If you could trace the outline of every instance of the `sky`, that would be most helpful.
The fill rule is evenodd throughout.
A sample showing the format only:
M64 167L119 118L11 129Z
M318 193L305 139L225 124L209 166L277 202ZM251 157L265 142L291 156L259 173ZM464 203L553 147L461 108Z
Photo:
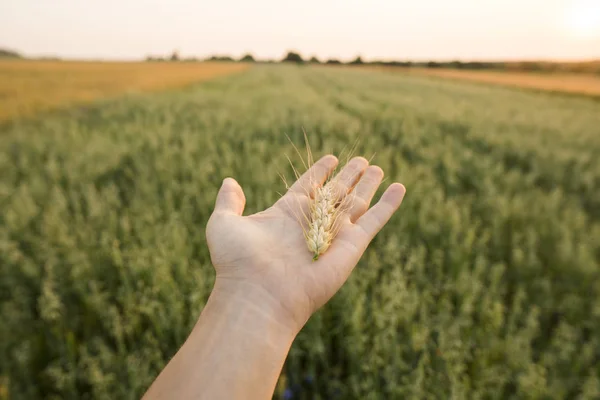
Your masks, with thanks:
M66 58L124 60L140 59L150 55L169 55L176 49L182 57L204 57L215 54L224 54L239 57L248 52L259 58L280 58L289 50L299 51L304 57L334 58L348 60L360 55L365 59L426 60L467 60L532 59L575 60L600 58L600 0L303 0L294 2L281 0L86 0L0 0L0 47L13 49L29 56L58 56Z

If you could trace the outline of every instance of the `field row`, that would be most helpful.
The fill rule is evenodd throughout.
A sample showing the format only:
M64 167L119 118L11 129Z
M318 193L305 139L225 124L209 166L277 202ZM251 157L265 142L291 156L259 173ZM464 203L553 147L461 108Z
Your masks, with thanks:
M495 71L483 71L436 68L408 68L386 67L366 67L370 69L394 73L399 73L412 75L461 80L491 84L501 85L552 92L584 95L596 97L600 97L600 75L591 73L539 72Z
M185 86L208 79L244 70L252 64L229 63L165 62L150 63L70 62L7 60L0 62L0 122L23 117L30 117L40 112L60 108L96 101L108 97L141 92L166 90ZM462 80L539 90L592 96L596 97L600 96L600 76L592 74L539 73L450 70L452 69L377 67L369 66L364 69L403 74Z
M244 64L194 63L165 63L55 62L0 60L0 122L17 117L31 116L39 112L81 103L87 103L107 97L146 91L156 91L181 87L192 83L243 70L248 66Z
M285 154L295 157L287 136L300 145L305 130L316 155L339 151L359 141L356 153L369 157L387 173L386 183L402 181L408 189L402 208L371 245L346 285L303 329L294 344L281 377L277 398L288 387L296 398L380 399L399 398L599 398L600 394L600 103L586 98L552 96L499 87L359 70L281 66L263 66L176 92L131 96L80 111L0 127L0 170L8 172L0 178L0 302L0 374L6 377L12 398L138 398L185 339L205 303L214 279L204 239L204 228L223 177L234 176L243 186L247 200L246 214L269 207L285 189L278 174L291 175Z

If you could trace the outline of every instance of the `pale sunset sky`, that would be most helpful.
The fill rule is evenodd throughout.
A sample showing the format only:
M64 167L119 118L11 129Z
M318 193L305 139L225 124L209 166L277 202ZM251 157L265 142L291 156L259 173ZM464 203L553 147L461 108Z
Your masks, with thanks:
M168 55L176 48L182 56L205 57L214 54L225 54L238 57L249 51L257 58L280 58L289 50L296 50L306 57L314 55L324 59L333 57L348 60L360 55L365 59L429 60L472 59L585 59L600 58L600 0L303 0L294 2L279 0L105 0L101 1L63 0L0 0L0 47L12 49L29 56L55 55L67 58L139 59L149 55Z

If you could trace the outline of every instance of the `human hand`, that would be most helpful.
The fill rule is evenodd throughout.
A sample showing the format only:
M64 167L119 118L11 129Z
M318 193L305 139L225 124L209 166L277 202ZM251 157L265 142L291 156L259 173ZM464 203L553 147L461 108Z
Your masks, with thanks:
M270 316L297 333L312 314L335 294L347 279L370 242L401 204L406 189L399 182L390 185L377 204L369 209L370 202L383 178L383 172L378 166L369 166L367 160L361 157L353 158L334 179L337 191L343 196L351 193L351 205L346 213L340 217L340 229L328 250L315 261L308 249L298 217L307 211L310 200L308 196L315 184L322 184L339 162L334 156L329 155L320 159L305 173L297 181L283 197L267 210L248 216L242 216L245 204L245 196L239 184L232 178L225 179L218 193L215 208L206 228L206 235L211 258L216 271L216 281L213 293L227 297L232 296L253 307L261 313Z
M215 209L208 222L206 234L211 257L217 276L213 290L194 328L183 345L162 371L145 394L145 399L195 398L208 399L264 399L271 398L287 354L294 338L313 312L330 299L346 280L373 237L381 229L401 203L405 190L401 184L392 184L376 205L368 209L371 200L383 177L383 171L359 157L350 161L335 178L327 183L327 197L326 205L336 199L343 204L335 209L344 211L339 216L339 231L328 249L314 261L306 243L299 216L308 213L311 191L322 184L338 163L334 156L326 156L316 163L269 209L247 217L242 216L245 200L241 187L231 177L225 180L218 194Z

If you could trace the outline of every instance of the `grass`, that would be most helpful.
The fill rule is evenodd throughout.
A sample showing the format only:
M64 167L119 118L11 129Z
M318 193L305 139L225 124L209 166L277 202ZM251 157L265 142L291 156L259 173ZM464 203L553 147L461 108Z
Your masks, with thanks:
M593 399L600 395L600 103L584 97L558 96L466 82L360 70L266 65L212 80L182 91L117 98L70 115L50 115L0 126L0 372L2 389L10 399L65 398L137 399L189 334L215 280L203 232L223 176L234 176L245 190L248 214L269 207L285 189L277 172L290 167L284 153L294 155L286 134L300 146L305 128L316 158L329 151L337 152L361 139L355 154L369 155L386 172L387 182L402 181L408 190L401 209L373 242L346 285L300 332L286 361L276 398L287 388L298 398L365 399L426 398L496 398Z
M0 60L0 122L18 117L31 116L38 112L127 93L145 91L156 91L184 86L189 84L245 69L248 65L240 64L196 63L152 63L134 62L130 63L86 62L37 61L21 60Z
M562 72L552 73L519 72L511 71L486 71L464 70L437 68L406 68L384 67L367 67L386 71L412 75L427 76L454 79L493 84L546 91L573 94L577 94L595 97L600 97L600 75L596 74L574 73L566 73Z

